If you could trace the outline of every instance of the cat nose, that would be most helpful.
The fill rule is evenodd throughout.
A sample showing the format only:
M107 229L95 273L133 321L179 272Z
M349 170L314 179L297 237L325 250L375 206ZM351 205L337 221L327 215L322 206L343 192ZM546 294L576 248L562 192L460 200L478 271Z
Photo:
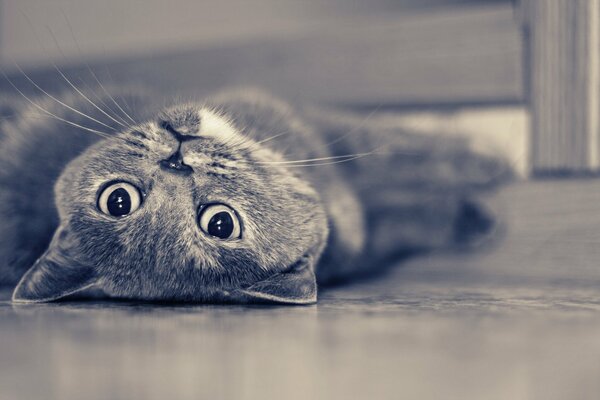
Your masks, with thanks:
M181 127L175 128L169 121L163 120L159 122L160 127L164 129L176 139L177 143L177 150L167 158L160 161L159 164L162 170L169 172L185 175L190 175L193 171L191 166L185 164L182 152L182 145L186 142L192 140L199 139L199 137L187 135L180 132Z
M193 171L192 167L184 163L183 157L179 149L168 158L161 160L159 163L160 166L164 171L184 175L190 175Z
M190 127L183 126L179 126L175 127L171 122L162 120L159 124L161 128L162 128L174 136L177 141L181 143L187 141L200 139L200 137L195 135L198 133L199 126L194 129L196 130L191 130Z

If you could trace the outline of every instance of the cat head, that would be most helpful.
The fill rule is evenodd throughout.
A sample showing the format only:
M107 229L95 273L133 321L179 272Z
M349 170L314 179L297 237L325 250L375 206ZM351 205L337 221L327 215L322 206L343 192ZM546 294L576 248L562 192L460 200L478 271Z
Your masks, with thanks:
M14 292L13 300L19 302L51 301L91 288L98 288L111 297L150 300L188 301L229 301L238 302L269 301L306 304L316 301L314 266L326 242L327 222L324 209L315 190L292 170L274 162L281 157L251 139L222 112L205 105L188 104L164 110L155 118L93 145L66 167L55 187L55 199L60 219L60 224L47 250L23 277Z

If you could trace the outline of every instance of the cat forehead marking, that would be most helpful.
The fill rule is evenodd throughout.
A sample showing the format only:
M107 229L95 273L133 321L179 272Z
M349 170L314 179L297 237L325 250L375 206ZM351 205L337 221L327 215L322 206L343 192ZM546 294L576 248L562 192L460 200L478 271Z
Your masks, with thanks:
M199 108L194 105L179 106L166 111L159 117L159 122L156 127L161 132L164 128L181 139L196 137L212 137L222 139L227 141L240 134L228 118L209 108Z
M212 137L224 139L226 140L235 137L239 134L233 125L224 117L211 110L203 108L199 110L200 121L200 129L192 136Z

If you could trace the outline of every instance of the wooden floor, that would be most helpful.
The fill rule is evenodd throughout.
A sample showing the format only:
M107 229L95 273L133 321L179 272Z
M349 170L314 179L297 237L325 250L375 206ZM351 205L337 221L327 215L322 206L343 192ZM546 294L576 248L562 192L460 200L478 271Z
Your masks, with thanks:
M473 255L436 254L409 262L376 279L322 291L318 305L305 307L165 306L109 302L12 305L8 300L0 302L0 399L281 399L571 399L597 398L600 386L600 180L577 180L521 182L506 188L492 201L508 221L503 242Z

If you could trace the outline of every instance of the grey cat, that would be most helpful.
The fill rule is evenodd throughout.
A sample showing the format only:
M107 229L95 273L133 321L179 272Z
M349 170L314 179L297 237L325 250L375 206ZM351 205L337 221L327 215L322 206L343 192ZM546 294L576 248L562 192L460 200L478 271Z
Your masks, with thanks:
M313 107L293 106L256 90L239 90L220 93L200 102L189 102L163 107L153 105L156 96L145 94L127 95L125 102L138 105L127 110L110 97L98 95L95 102L76 94L4 102L0 142L0 283L14 286L13 302L46 302L95 289L110 297L160 301L314 303L317 297L317 285L343 281L375 270L402 256L438 248L467 247L493 231L494 219L476 199L481 192L495 187L511 175L504 161L474 153L464 140L420 135L374 124L353 114Z

